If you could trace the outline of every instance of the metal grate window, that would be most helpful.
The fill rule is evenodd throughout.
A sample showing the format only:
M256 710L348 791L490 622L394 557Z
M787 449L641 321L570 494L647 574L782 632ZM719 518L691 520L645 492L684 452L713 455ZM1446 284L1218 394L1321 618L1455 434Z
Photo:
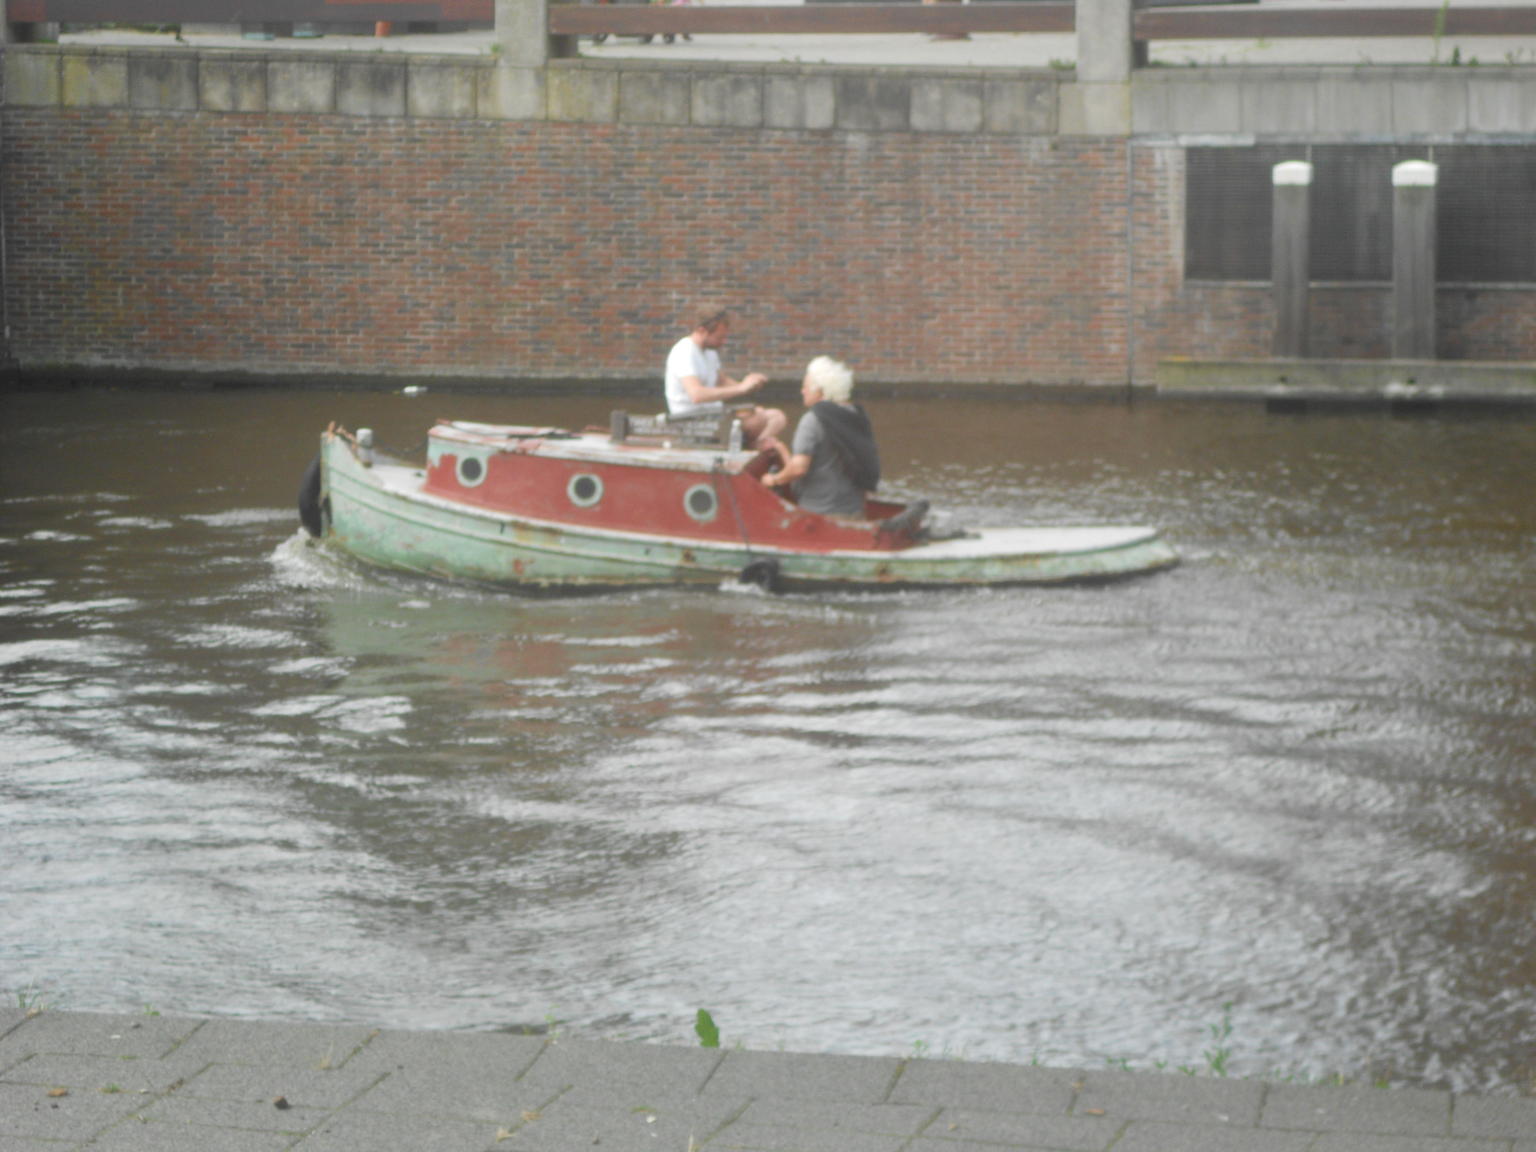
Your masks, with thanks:
M1392 205L1391 169L1402 160L1427 159L1439 164L1437 199L1437 279L1443 283L1536 283L1536 146L1265 145L1248 147L1194 147L1187 150L1185 272L1189 279L1262 281L1270 279L1271 173L1275 163L1305 158L1315 165L1311 201L1310 273L1315 281L1386 281L1391 279Z

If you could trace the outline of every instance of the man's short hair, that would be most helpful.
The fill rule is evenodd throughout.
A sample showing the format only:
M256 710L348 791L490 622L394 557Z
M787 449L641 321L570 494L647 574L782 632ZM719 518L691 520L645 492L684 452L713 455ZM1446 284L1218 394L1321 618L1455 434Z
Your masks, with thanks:
M806 374L812 384L828 400L840 403L846 403L851 395L854 382L853 373L844 363L827 356L818 356L809 363Z
M710 331L723 322L728 323L731 318L731 312L728 306L717 300L708 300L697 303L692 310L693 329L703 328Z

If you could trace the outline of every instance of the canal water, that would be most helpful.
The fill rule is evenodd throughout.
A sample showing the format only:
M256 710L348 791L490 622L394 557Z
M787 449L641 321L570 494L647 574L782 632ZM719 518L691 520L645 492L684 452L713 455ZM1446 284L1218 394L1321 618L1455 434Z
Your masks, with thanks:
M891 492L925 496L963 523L1156 523L1184 556L1172 572L1100 587L770 597L726 588L531 599L370 572L310 544L297 530L293 496L327 422L373 426L383 446L412 450L434 417L605 426L610 406L646 409L655 399L89 389L0 399L0 991L11 1001L85 1009L361 1022L408 1028L539 1030L692 1044L695 1011L711 1010L727 1046L1099 1066L1106 1063L1307 1079L1335 1076L1501 1092L1530 1091L1536 1065L1536 419L1529 414L1267 413L1257 408L946 397L871 400Z

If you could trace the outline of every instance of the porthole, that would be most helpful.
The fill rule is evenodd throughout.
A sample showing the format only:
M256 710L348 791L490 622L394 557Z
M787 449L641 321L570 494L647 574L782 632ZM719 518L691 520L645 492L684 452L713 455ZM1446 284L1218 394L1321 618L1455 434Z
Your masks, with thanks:
M689 516L700 523L708 523L714 519L718 510L718 500L711 485L699 484L688 489L684 497L684 506Z
M478 457L461 455L457 459L456 474L460 484L465 487L476 487L484 481L486 474L485 462Z
M572 503L579 507L592 507L599 503L603 495L603 485L601 479L595 475L587 473L573 475L567 486L567 494Z

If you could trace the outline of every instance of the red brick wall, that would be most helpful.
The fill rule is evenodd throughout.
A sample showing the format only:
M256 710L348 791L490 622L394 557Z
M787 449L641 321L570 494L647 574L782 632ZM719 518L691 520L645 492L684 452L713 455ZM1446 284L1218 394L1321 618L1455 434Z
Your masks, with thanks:
M12 352L22 364L120 365L268 373L457 374L495 378L653 379L691 298L702 292L737 301L747 316L727 363L789 377L822 351L849 359L865 382L1126 383L1149 383L1160 356L1264 356L1269 347L1269 295L1263 287L1186 285L1182 279L1182 153L1110 140L899 133L767 132L578 124L9 109L3 126L8 304ZM1466 356L1536 357L1530 293L1457 297L1451 348Z

